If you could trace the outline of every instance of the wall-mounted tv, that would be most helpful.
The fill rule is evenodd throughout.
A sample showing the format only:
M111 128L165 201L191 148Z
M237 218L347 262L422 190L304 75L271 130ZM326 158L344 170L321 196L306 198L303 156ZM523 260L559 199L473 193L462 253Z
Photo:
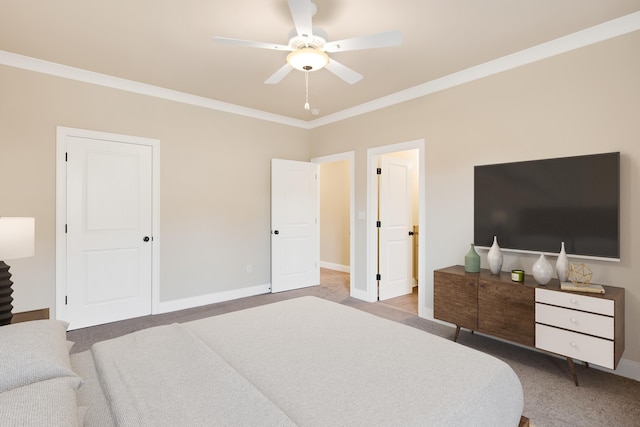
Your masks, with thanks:
M474 245L488 248L496 235L501 248L522 251L558 253L564 241L566 253L581 256L620 260L620 152L600 154L478 166L474 167Z

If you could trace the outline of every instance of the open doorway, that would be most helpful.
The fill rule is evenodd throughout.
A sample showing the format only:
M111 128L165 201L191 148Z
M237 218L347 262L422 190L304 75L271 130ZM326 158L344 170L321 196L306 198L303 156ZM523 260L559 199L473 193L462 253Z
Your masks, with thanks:
M413 283L407 285L405 295L385 301L384 303L398 304L402 309L422 315L424 296L421 291L424 287L426 277L424 256L419 256L420 249L425 247L425 233L419 231L425 230L425 184L424 139L368 149L367 210L367 294L369 301L378 301L380 283L384 282L384 274L395 280L403 275ZM397 229L401 231L397 234L405 237L402 242L391 249L386 250L383 245L388 244L379 236L384 220L379 223L379 215L385 208L384 203L398 203L398 197L385 197L381 192L379 171L381 159L390 157L405 158L411 165L411 191L414 201L411 205L410 219ZM395 172L402 179L407 172L400 173L400 167ZM391 255L385 258L385 250ZM394 263L402 263L398 269ZM385 272L380 271L381 267Z
M348 275L349 294L354 297L355 271L354 240L354 212L355 200L353 191L355 180L354 164L355 152L349 152L311 159L313 163L319 164L320 200L320 260L321 280L334 280L338 282L344 282L345 275Z

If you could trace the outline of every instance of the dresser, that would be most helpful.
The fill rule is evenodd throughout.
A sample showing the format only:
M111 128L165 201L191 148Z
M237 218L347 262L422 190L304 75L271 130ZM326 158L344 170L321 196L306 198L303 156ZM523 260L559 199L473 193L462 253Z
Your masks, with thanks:
M532 276L526 274L523 283L512 282L510 273L504 272L498 275L492 275L489 270L482 269L479 273L466 273L463 266L454 266L434 271L434 318L456 324L455 342L462 328L479 332L566 357L574 382L578 385L573 359L615 370L624 350L624 288L604 286L605 295L563 291L557 279L544 286L536 283Z
M605 287L605 295L572 293L540 288L535 289L536 302L535 317L536 321L535 344L537 348L598 365L611 369L615 369L624 349L624 288Z

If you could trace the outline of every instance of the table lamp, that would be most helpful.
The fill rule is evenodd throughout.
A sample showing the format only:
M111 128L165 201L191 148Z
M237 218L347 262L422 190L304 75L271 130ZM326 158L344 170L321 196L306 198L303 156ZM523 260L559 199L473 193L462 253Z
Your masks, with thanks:
M3 261L6 259L14 259L28 257L34 255L35 219L28 217L0 217L0 326L10 324L12 319L12 311L13 307L10 303L14 300L11 296L13 291L11 287L13 283L10 279L9 266Z

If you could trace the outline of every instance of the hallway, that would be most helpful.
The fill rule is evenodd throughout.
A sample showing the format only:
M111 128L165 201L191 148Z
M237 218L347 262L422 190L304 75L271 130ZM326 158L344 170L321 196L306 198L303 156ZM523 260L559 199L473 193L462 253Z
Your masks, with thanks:
M416 315L418 314L418 287L414 287L412 293L383 301L379 301L378 304L382 304ZM322 268L320 270L320 280L322 285L338 288L346 292L347 297L349 294L349 273L348 273Z

